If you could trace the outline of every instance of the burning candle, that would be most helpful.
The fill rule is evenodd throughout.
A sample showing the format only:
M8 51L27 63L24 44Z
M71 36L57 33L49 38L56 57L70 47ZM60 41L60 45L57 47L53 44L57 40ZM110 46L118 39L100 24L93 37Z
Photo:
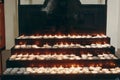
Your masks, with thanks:
M82 35L81 38L86 38L86 36L84 35Z
M18 71L16 72L18 75L23 74L23 71Z
M54 70L49 73L51 74L57 74L56 71L55 72Z
M81 47L81 45L79 44L75 44L76 47Z
M92 57L88 57L89 60L92 60L94 58Z
M54 36L50 35L48 35L48 38L54 38Z
M118 73L116 70L115 71L111 71L111 73L116 74Z
M80 74L84 72L82 71L81 69L78 73Z
M63 70L64 74L69 74L73 72L68 69L64 69L64 72Z
M84 71L85 74L87 74L91 73L91 71Z
M103 34L101 34L101 37L106 38L107 36Z
M58 39L65 38L61 35L57 35L56 38L60 38Z
M10 58L10 60L15 60L16 56L17 57L16 53L14 56L13 54Z
M22 74L28 75L29 74L31 73L27 71L26 71Z
M77 35L76 38L82 38L82 36L81 35Z
M10 73L12 69L13 68L7 68L4 72L3 74L10 74Z
M46 43L46 44L43 45L43 48L51 48L51 46Z
M88 57L92 57L94 55L89 53L87 55Z
M15 58L15 60L21 60L21 57L17 57L19 58Z
M76 45L72 43L71 42L70 46L73 47Z
M99 72L97 71L91 71L91 73L96 74Z
M71 73L69 70L69 75L70 73L74 74L78 74L80 72L77 70L73 70Z
M44 35L43 38L45 38L45 39L49 37L46 35Z
M92 38L92 36L91 35L87 35L86 38Z
M23 54L18 54L17 57L23 57Z
M72 36L69 37L71 38L76 38L76 35L72 35Z
M37 37L33 35L31 36L29 36L29 38L34 39Z
M80 60L81 58L78 56L75 57L76 60Z
M67 48L71 46L67 43L65 44L64 45L65 48Z
M94 37L98 38L102 38L103 37L98 34Z
M24 44L20 46L22 48L26 48L26 45Z
M26 59L30 60L34 60L34 58L32 57L30 57Z
M25 58L29 57L28 53L22 56L24 57Z
M10 73L12 74L16 74L16 72L20 69L18 68L13 68Z
M108 70L109 71L105 71L105 73L110 74L108 73L112 73L112 72Z
M38 49L39 47L40 49L40 47L36 45L33 45L30 47Z
M27 58L21 58L21 60L27 60Z
M71 38L71 35L69 34L66 36L69 38Z
M64 44L62 42L59 46L59 48L65 47L64 46Z
M91 48L91 46L89 45L85 45L86 48Z
M87 55L85 54L83 54L81 55L82 59L87 59Z
M21 48L21 46L19 45L15 45L16 50L17 49Z

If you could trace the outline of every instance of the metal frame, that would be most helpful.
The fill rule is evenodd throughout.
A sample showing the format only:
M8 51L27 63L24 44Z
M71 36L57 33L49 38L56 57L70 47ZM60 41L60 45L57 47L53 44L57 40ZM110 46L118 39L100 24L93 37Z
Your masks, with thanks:
M18 5L21 5L20 2L22 0L18 0ZM107 5L108 1L109 0L105 0L105 5ZM2 0L3 2L5 1L3 0Z

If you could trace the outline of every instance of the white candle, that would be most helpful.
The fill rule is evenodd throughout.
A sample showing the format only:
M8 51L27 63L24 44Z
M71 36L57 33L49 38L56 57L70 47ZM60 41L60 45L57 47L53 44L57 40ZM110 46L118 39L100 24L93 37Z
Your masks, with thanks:
M37 37L33 35L31 36L29 36L29 38L34 39Z
M43 38L48 38L48 36L46 35L44 35Z
M21 60L27 60L27 58L21 58Z
M56 74L56 72L54 71L49 72L52 74Z
M35 48L40 48L40 47L36 45L33 45L30 47Z
M99 72L97 71L91 71L91 73L96 74Z
M54 38L54 36L50 35L48 35L48 38Z
M18 74L23 74L23 71L17 71L19 72L15 72Z
M44 44L43 47L46 48L51 48L51 46L47 44Z
M29 74L31 73L27 71L26 71L22 74L28 75Z
M83 54L81 55L82 59L87 59L87 55L85 54Z
M91 73L91 71L84 71L85 74L87 74Z
M77 73L81 73L80 74L84 72L81 70Z
M91 48L91 46L89 45L85 45L86 48Z
M82 38L82 36L81 35L77 35L76 38Z
M27 66L26 71L30 72L34 70L30 67L28 67Z
M88 57L92 57L94 55L89 53L87 55Z
M21 60L21 57L17 57L19 58L15 58L15 60Z
M26 54L24 54L23 57L25 58L29 57L28 53Z
M86 38L92 38L92 36L91 35L87 35Z
M15 48L18 49L20 48L20 45L15 45Z

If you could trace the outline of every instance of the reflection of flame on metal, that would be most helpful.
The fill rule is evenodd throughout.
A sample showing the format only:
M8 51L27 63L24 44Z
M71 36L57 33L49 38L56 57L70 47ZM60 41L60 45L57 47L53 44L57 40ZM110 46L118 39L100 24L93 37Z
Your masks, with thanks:
M31 63L30 67L34 67L36 65L32 64Z
M111 62L110 65L111 66L115 67L117 65L115 63Z

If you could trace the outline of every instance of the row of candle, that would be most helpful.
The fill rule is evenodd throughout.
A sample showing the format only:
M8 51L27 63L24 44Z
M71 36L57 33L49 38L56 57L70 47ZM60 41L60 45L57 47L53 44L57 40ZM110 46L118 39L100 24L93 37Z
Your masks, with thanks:
M108 59L118 59L115 55L111 54L99 54L95 56L92 54L82 54L79 56L78 56L74 54L69 55L67 54L53 54L43 55L39 55L29 54L31 55L27 54L22 55L24 54L14 54L16 55L12 55L10 58L10 60L82 60L87 59L85 60L90 60L103 59L101 60Z
M31 74L116 74L120 73L120 67L110 68L95 67L74 67L74 66L67 68L61 66L59 67L34 67L20 68L9 68L3 73L6 74L19 74L17 75L21 74L19 75L24 74L26 75Z
M65 43L67 44L60 43L62 44L56 44L52 46L48 44L44 44L42 47L37 45L24 45L26 44L22 45L15 45L16 50L17 49L22 48L104 48L111 47L111 45L109 44L98 44L84 45L76 44L70 43L72 44Z
M62 38L106 38L107 36L103 34L98 34L94 36L90 35L73 35L67 34L69 35L43 35L33 36L35 35L29 36L25 36L23 35L17 38L18 39L33 39L46 38L44 39L49 38L59 38L57 39Z

